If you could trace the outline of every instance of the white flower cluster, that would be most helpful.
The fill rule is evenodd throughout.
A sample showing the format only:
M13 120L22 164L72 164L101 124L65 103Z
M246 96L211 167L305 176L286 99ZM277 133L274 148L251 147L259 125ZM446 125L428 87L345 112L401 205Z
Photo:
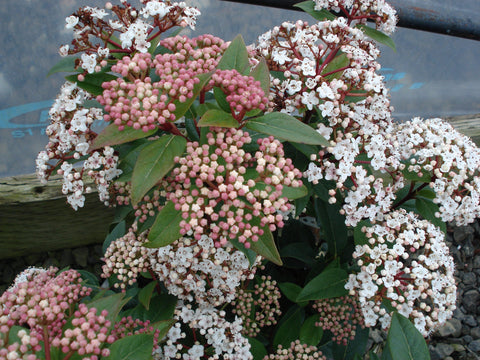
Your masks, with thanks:
M355 12L360 12L366 14L375 13L375 16L370 17L376 22L377 29L389 35L395 31L397 21L396 12L394 8L383 0L314 0L315 4L314 10L318 10L327 9L335 12L339 12L347 10L356 9L356 11L352 13L356 16Z
M202 306L194 310L190 305L185 305L180 301L174 316L178 321L169 331L166 337L165 345L155 350L153 355L155 360L181 359L188 360L199 360L205 356L208 350L212 349L213 354L209 355L208 359L215 360L219 359L240 360L252 360L253 357L250 351L250 345L247 338L242 336L242 320L236 317L234 321L230 322L225 319L225 312L208 305ZM185 324L189 330L196 334L196 338L202 337L206 340L201 342L197 340L193 346L182 346L181 340L186 337L186 333L181 329L182 324Z
M110 199L108 190L111 180L121 174L121 170L117 169L118 158L110 147L105 147L102 152L89 153L90 145L96 134L90 129L95 120L102 120L103 116L101 109L95 108L85 109L82 104L89 98L86 92L73 83L67 82L62 86L61 91L49 113L51 122L46 131L49 141L45 151L40 152L36 160L37 175L44 184L52 171L59 167L58 174L63 175L63 182L62 193L69 194L67 200L75 210L84 205L84 192L90 192L90 188L84 186L83 176L85 172L93 179L97 186L100 200L106 202ZM77 160L84 156L88 156L81 169L75 168L67 161L71 159ZM56 161L54 165L49 163Z
M236 289L242 281L253 278L255 272L255 268L250 269L249 261L243 253L235 249L228 243L223 247L215 247L213 239L203 234L198 241L184 236L170 245L156 249L148 249L148 259L153 270L161 281L163 281L170 294L177 296L180 300L195 301L200 304L210 304L217 306L233 301L236 296Z
M358 274L351 274L345 287L353 294L358 293L359 299L367 326L373 326L379 321L383 328L388 328L391 320L390 307L412 320L417 329L425 336L441 325L452 316L456 301L456 287L454 277L454 263L444 239L445 235L441 230L426 220L420 220L417 216L402 209L386 215L385 222L361 229L366 235L368 242L363 245L357 245L353 256L361 270Z
M407 170L420 176L432 172L430 186L435 192L436 196L434 200L439 206L439 211L438 215L444 222L455 221L458 226L465 225L473 222L475 218L480 217L480 150L471 139L455 130L449 123L440 119L427 119L415 118L408 122L398 125L396 135L402 159L409 159Z

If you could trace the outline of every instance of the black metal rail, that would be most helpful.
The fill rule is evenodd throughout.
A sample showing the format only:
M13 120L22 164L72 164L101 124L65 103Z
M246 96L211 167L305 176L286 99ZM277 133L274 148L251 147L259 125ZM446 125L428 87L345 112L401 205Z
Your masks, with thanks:
M396 9L399 19L398 26L448 35L476 40L480 40L480 0L389 0L388 2ZM228 1L294 10L301 10L293 6L293 5L304 0L220 0L223 1Z

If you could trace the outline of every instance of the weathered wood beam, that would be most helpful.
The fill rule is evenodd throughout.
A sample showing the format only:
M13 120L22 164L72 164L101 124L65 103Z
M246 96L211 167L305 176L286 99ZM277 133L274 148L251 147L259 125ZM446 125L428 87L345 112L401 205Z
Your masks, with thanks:
M99 201L96 193L87 194L84 208L75 211L66 203L65 196L61 191L61 178L51 179L46 185L42 185L34 175L23 175L0 179L0 259L22 256L27 254L82 246L97 243L102 243L109 229L109 225L113 219L113 209L106 207Z

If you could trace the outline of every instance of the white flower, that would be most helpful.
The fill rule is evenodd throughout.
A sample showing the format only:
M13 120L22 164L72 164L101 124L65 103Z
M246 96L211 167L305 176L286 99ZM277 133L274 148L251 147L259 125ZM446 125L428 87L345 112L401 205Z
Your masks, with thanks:
M73 15L71 15L65 19L66 21L66 23L65 28L69 29L74 27L74 26L78 24L79 20L79 18Z
M82 63L81 67L86 70L87 70L88 73L93 73L97 64L96 57L97 59L97 54L93 54L89 55L84 53L81 57Z

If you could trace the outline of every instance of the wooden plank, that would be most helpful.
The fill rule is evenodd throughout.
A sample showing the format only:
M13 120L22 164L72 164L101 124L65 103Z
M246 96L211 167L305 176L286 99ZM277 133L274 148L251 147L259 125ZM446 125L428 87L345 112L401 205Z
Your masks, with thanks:
M87 194L84 208L75 211L66 203L65 196L61 192L61 178L55 178L49 181L46 185L42 185L34 175L23 175L0 179L0 259L26 255L30 253L48 251L77 247L97 243L102 243L109 229L109 225L113 220L114 210L107 207L99 201L96 193Z
M450 117L443 118L447 121L453 126L460 132L470 137L474 141L477 146L480 146L480 114L474 114L472 115L466 115Z

